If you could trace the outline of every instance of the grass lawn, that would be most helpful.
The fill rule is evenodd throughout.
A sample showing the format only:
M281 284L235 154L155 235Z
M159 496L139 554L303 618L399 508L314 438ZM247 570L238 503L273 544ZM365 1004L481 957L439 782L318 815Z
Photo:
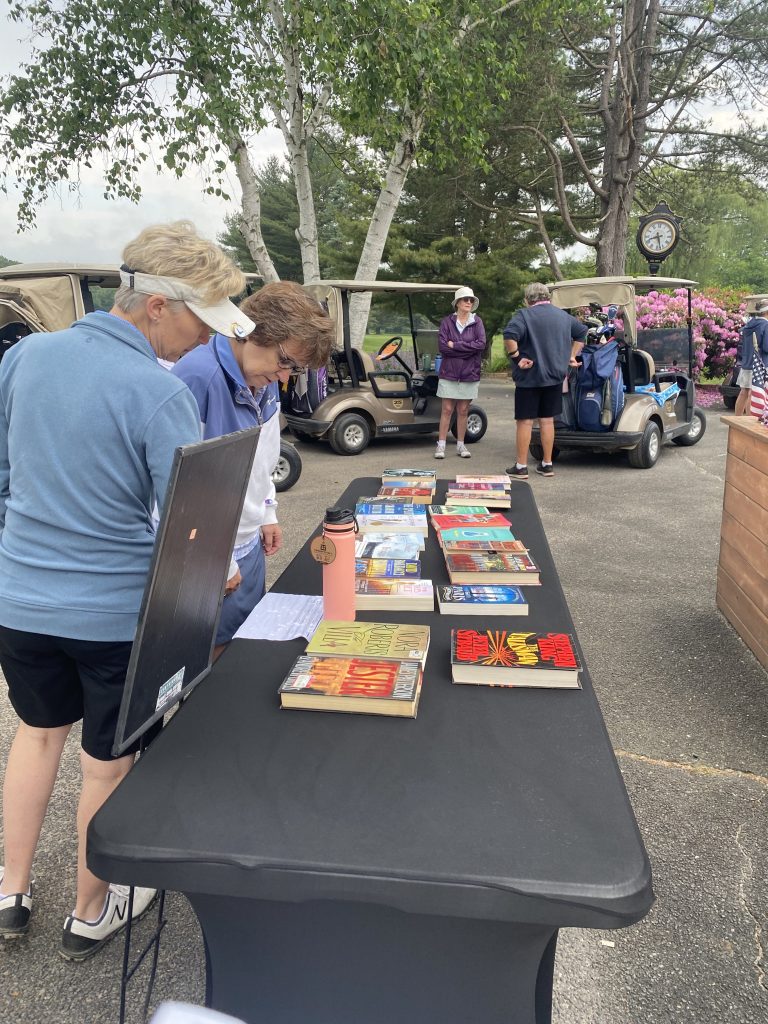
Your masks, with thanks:
M394 335L389 334L369 334L365 336L364 345L364 350L374 355L383 344ZM503 341L502 336L499 334L493 337L490 361L488 365L492 367L498 362L504 359L504 363L501 368L506 370L506 361L504 357ZM410 349L411 345L410 336L404 335L404 345L406 349Z

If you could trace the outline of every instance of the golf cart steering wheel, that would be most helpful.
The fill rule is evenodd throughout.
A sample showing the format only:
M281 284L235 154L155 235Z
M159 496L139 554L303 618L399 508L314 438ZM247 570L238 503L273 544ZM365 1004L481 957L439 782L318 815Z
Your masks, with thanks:
M383 343L376 354L377 360L386 360L396 356L403 344L403 336L394 336Z

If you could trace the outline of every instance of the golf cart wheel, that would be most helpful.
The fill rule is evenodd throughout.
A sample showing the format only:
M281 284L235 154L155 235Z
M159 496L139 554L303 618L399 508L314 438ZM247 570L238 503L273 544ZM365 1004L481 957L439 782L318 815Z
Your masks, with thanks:
M529 445L529 450L532 458L538 461L542 461L544 453L542 446L538 444L533 443ZM560 454L560 449L555 446L553 447L552 458L553 462L557 460Z
M466 431L464 440L466 444L472 444L480 441L486 432L488 424L487 417L483 409L478 406L470 406L468 411ZM450 429L453 436L456 437L456 420L455 415L451 422Z
M291 443L280 440L280 456L271 477L277 492L283 492L292 487L298 480L302 471L302 461L298 452Z
M361 415L354 413L345 413L340 416L332 427L329 438L332 449L337 453L343 455L356 455L363 451L369 444L371 437L371 429L367 420Z
M652 468L658 460L661 452L662 441L660 429L655 422L649 421L646 426L641 440L637 447L628 452L629 463L633 468L646 469Z
M685 447L692 446L698 443L704 435L706 428L706 417L702 410L694 406L693 416L689 430L687 433L673 438L673 444Z

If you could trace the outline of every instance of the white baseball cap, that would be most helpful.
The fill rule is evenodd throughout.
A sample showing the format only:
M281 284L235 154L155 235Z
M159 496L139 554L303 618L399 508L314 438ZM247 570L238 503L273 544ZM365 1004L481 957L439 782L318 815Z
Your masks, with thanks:
M473 312L479 307L479 299L474 294L471 288L467 287L459 287L455 292L452 303L454 310L459 300L465 298L470 298L473 300L472 311Z
M181 280L170 277L151 275L132 270L124 265L120 269L120 278L122 283L133 290L142 294L157 294L181 301L212 330L225 336L243 339L253 332L255 325L236 305L226 298L214 304L206 303L197 291Z

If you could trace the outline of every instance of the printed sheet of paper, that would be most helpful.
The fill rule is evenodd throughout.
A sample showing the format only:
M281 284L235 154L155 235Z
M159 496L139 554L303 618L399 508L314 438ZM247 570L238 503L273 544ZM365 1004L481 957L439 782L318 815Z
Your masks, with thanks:
M235 638L279 640L288 640L303 636L308 640L312 637L322 617L323 603L321 596L314 596L277 593L270 590L256 606L234 635Z

